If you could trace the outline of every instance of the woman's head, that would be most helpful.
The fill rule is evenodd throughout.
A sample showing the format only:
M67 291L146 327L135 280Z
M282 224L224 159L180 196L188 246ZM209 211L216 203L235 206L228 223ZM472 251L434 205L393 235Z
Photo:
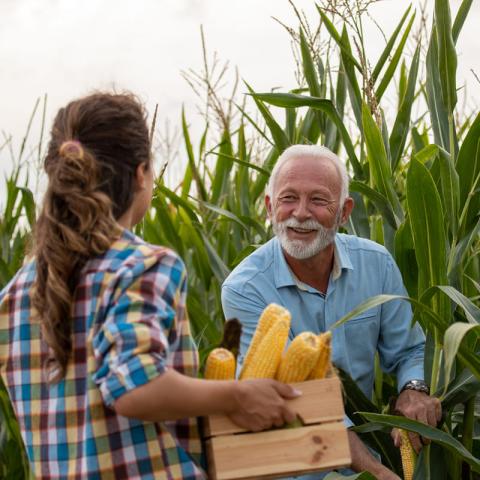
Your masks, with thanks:
M72 188L76 191L83 189L94 189L105 194L112 201L112 214L117 220L130 207L136 190L135 177L138 166L144 163L148 168L150 157L150 144L144 109L138 101L130 94L115 94L97 93L71 102L64 108L60 109L54 121L47 155L45 161L45 169L53 186L66 180L62 188ZM74 176L64 178L62 169L71 167L65 164L65 159L83 151L85 154L73 171L65 172ZM69 148L62 148L63 142L73 142ZM83 169L84 175L79 174Z
M48 185L43 205L34 233L34 252L37 264L37 272L32 301L42 322L43 334L53 353L50 364L54 369L53 379L64 377L71 352L71 311L74 294L80 272L88 259L105 252L120 233L118 221L128 215L128 227L142 219L150 200L152 184L152 174L150 164L150 142L145 112L141 104L130 94L96 93L70 103L58 112L53 124L49 146L44 165L48 178Z

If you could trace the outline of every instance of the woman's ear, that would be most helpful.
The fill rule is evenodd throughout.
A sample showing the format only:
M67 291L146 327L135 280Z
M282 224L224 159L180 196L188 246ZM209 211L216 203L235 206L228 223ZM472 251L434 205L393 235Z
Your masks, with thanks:
M135 174L135 181L137 189L142 190L146 188L147 187L146 176L146 172L147 168L149 168L146 162L143 162L136 167Z

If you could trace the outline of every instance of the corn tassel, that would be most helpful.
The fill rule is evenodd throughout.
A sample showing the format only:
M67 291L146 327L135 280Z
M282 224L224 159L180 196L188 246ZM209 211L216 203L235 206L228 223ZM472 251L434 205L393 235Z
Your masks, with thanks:
M254 355L251 359L249 363L244 366L240 379L263 378L267 378L271 379L275 378L276 373L279 366L286 343L288 339L288 335L290 326L290 319L283 318L275 321L266 334L258 346Z
M258 348L261 342L267 333L274 324L281 319L286 320L290 325L291 313L283 307L271 302L263 311L258 321L256 329L251 343L244 359L242 372L240 378L243 378L243 372L248 369L253 357L255 357Z
M410 441L407 431L403 429L399 429L401 440L400 452L401 454L402 465L404 480L412 480L416 462L416 453L413 448Z
M319 342L319 353L317 361L311 373L308 378L310 379L321 379L325 378L327 373L331 370L331 339L332 335L330 331L326 332L318 336Z
M282 359L276 377L280 381L286 383L301 382L307 379L317 362L320 351L319 348L319 337L311 332L303 332L294 338Z
M215 348L210 353L207 358L205 366L204 378L214 380L231 380L235 378L235 372L236 364L234 354L226 349L222 348Z

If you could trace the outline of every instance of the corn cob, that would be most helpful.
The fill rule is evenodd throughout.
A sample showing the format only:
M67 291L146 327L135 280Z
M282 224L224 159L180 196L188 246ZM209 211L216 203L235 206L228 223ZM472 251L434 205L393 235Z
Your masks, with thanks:
M266 334L258 346L255 353L248 364L243 367L240 379L261 378L274 378L281 360L282 356L288 337L290 325L290 319L282 318L275 321Z
M251 343L245 357L242 372L240 378L243 379L243 373L250 365L253 357L256 356L256 352L262 340L270 329L278 320L283 319L287 321L290 326L290 312L283 307L271 302L263 311L258 321L256 329Z
M311 373L308 378L311 379L320 379L325 378L326 374L331 370L331 363L330 359L331 355L331 339L332 335L330 331L326 332L318 336L319 342L319 353L317 361Z
M416 458L416 453L413 448L410 441L407 431L403 429L399 429L401 440L400 452L401 454L402 465L404 480L412 480L415 468Z
M320 351L319 348L319 337L311 332L303 332L294 338L282 359L276 377L280 381L286 383L301 382L307 379L317 362Z
M236 364L234 354L225 348L216 348L211 351L206 360L204 376L205 379L220 380L231 380L235 378L235 370Z

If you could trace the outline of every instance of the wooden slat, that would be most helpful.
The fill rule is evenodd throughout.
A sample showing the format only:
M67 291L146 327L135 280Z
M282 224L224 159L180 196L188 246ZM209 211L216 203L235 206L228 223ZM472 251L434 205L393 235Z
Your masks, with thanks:
M349 466L351 462L347 433L342 421L325 424L291 429L274 430L265 432L215 437L208 441L209 455L209 478L216 480L239 480L251 478L262 479L275 478Z
M337 376L328 379L316 380L292 384L294 387L302 391L302 395L295 399L288 401L289 406L296 412L305 425L317 424L334 421L343 420L344 416L344 410L341 389L341 383ZM210 415L205 423L205 435L207 438L213 436L244 432L246 431L233 423L229 418L224 415Z

